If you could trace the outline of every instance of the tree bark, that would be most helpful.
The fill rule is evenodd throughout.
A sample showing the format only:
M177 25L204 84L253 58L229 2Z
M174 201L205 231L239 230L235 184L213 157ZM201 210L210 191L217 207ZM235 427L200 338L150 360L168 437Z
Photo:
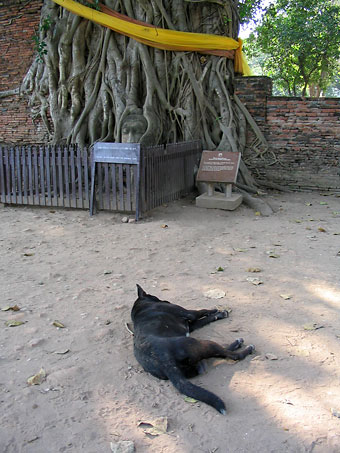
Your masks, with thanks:
M52 143L69 142L87 145L97 141L122 141L123 129L131 114L138 125L136 135L141 143L154 144L196 139L201 139L207 149L239 150L239 144L244 138L244 131L239 129L239 117L232 98L234 70L232 61L225 58L191 52L176 52L154 49L76 16L49 0L45 0L41 15L41 24L48 16L51 24L47 31L40 31L40 40L47 44L47 52L42 62L34 61L23 82L23 89L29 95L31 108L48 123ZM156 26L184 31L217 34L238 38L238 19L237 0L215 1L157 0L104 0L107 6L130 17Z

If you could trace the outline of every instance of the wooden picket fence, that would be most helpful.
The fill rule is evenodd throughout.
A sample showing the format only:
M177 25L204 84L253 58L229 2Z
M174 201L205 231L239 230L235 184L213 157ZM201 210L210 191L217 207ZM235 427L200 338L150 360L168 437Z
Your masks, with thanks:
M52 146L29 145L13 147L0 146L0 202L8 204L46 206L89 209L91 176L91 151L87 148L81 149L76 146ZM137 181L139 181L140 205L144 212L185 195L194 189L194 168L198 165L202 150L200 141L196 141L163 146L141 147L140 179L136 174L136 166L125 164L107 164L102 163L97 165L96 190L97 209L124 212L133 212L136 208Z
M82 150L74 147L48 146L25 146L12 148L0 147L0 199L2 203L61 207L84 208L89 208L89 154L87 149Z

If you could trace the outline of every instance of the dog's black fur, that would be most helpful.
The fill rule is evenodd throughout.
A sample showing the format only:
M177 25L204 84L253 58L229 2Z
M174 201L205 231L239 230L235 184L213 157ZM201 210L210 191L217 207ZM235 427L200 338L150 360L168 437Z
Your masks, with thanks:
M243 351L234 352L243 345L243 338L238 339L228 346L224 347L212 341L189 338L189 333L216 320L225 318L229 315L226 311L210 310L188 310L172 303L160 300L156 297L148 294L137 284L138 297L132 309L131 316L134 326L134 349L135 357L145 370L160 379L169 379L180 392L197 400L207 403L221 413L226 414L225 404L217 395L191 383L188 379L201 373L204 368L201 361L210 357L230 358L234 360L243 359L254 351L254 345L247 346Z

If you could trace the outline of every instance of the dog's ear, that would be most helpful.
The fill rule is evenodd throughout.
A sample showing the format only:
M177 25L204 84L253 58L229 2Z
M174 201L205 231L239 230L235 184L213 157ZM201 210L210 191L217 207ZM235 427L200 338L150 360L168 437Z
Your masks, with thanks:
M147 294L141 287L141 286L137 284L136 287L137 285L137 289L138 297L141 298L145 297Z

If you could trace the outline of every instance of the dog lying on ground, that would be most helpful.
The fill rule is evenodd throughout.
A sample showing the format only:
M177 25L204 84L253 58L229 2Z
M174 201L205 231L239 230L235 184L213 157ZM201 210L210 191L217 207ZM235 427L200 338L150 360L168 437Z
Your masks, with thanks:
M242 351L234 352L243 345L243 338L235 340L230 346L222 346L212 341L194 339L189 337L189 333L210 323L228 316L227 311L220 311L216 309L188 310L178 305L173 304L167 301L163 301L152 295L148 294L137 284L138 297L133 306L131 316L134 326L134 355L145 371L160 379L169 379L178 391L188 396L205 403L213 407L222 414L227 414L224 402L213 393L191 383L188 379L201 374L204 369L202 360L213 357L224 358L230 358L234 360L242 360L256 349L253 345L249 345Z

